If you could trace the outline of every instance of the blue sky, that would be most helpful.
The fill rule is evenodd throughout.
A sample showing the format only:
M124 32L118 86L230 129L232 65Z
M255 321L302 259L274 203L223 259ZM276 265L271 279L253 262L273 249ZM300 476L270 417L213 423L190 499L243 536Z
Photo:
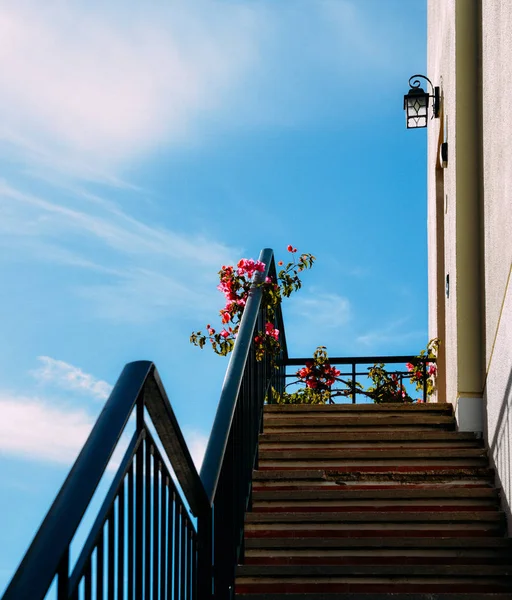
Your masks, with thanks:
M309 356L320 343L333 355L414 354L427 343L425 132L406 131L402 102L410 74L426 72L426 0L260 0L119 2L13 0L0 6L0 162L0 324L3 342L0 347L0 591L4 588L67 473L124 364L140 358L155 361L194 455L199 462L213 420L227 360L189 346L189 334L215 319L223 299L216 289L218 269L243 257L257 257L262 247L273 247L279 260L289 243L318 257L313 271L304 274L304 288L283 306L290 355Z

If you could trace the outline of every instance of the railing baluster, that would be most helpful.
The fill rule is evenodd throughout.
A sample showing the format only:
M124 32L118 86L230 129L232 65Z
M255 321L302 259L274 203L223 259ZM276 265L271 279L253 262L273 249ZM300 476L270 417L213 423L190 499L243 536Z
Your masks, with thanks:
M180 505L180 517L181 515L180 524L180 600L185 600L187 567L186 562L187 552L185 531L186 527L186 523L185 518L186 517L184 508Z
M167 510L166 493L167 491L166 478L164 474L164 470L161 471L161 496L160 500L161 514L160 539L160 600L165 600L166 588L166 541L167 537L166 533L167 523Z
M124 478L119 491L118 502L117 529L117 594L118 600L124 600L124 589L125 555L125 482Z
M58 568L57 577L57 600L68 600L69 588L69 546L61 560Z
M149 440L150 439L146 439L145 450L145 488L144 511L145 536L144 549L144 599L150 600L151 585L151 558L150 554L151 550L151 459L153 451L153 447Z
M136 535L135 544L135 600L139 600L143 598L143 573L144 551L144 540L143 533L144 519L143 502L144 498L143 494L144 472L144 449L145 443L141 443L137 451L136 458L135 484L136 486L136 506L135 531Z
M104 527L100 534L96 550L96 600L103 600L104 596L104 542L105 544L104 535Z
M191 600L197 600L197 538L195 534L193 529L191 527L191 575L190 579L191 583L191 591L190 596Z
M92 579L91 564L91 560L89 559L86 564L84 572L84 600L92 600Z
M174 587L174 600L178 600L179 596L179 590L180 578L178 570L179 569L180 549L180 525L181 507L175 496L174 501L174 550L173 565Z
M159 557L159 532L160 528L159 524L160 514L160 509L159 505L160 493L159 483L160 465L155 451L153 459L153 548L152 552L153 572L153 600L158 600L159 580L159 566L160 562Z
M107 521L108 527L108 545L107 562L108 566L107 585L107 600L114 600L115 580L114 563L115 557L115 537L114 514L114 506L113 506Z
M127 539L128 537L127 546L127 600L134 600L134 565L135 555L134 532L134 521L135 517L134 504L134 465L133 461L128 472L127 485Z
M172 480L167 476L168 494L168 517L167 540L167 575L166 600L172 600L173 593L172 595L173 586L176 575L174 568L174 532L175 526L174 522L175 518L175 493L173 487Z

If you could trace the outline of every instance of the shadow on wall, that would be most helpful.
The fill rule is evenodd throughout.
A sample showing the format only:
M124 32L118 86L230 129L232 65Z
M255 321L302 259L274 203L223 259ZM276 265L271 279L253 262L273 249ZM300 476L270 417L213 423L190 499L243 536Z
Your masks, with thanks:
M512 477L511 448L512 440L511 436L512 422L512 370L511 368L503 395L493 437L490 440L489 433L489 429L488 392L487 385L484 394L484 401L485 411L484 420L486 428L486 438L488 442L489 455L491 466L495 469L496 479L496 485L502 489L501 500L502 508L506 512L509 535L512 535Z

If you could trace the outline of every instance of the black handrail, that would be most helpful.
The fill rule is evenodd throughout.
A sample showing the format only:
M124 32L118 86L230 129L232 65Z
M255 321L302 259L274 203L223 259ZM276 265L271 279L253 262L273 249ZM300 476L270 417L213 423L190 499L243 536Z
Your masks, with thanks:
M258 282L269 276L276 277L272 249L263 249L259 258L265 265L265 271L252 287L242 318L236 342L227 371L218 407L201 470L201 479L213 508L214 530L214 598L222 600L232 597L236 564L243 559L244 514L250 505L252 480L252 472L257 463L258 436L261 429L264 402L272 379L274 368L269 358L257 362L254 344L255 333L265 329L267 314L262 302L262 292ZM279 305L274 320L274 326L283 324ZM287 348L283 334L282 358Z
M246 366L250 350L253 344L253 339L261 304L262 290L256 284L251 290L243 313L237 338L227 369L210 437L207 446L201 469L201 479L210 502L213 503L223 462L229 435ZM259 260L265 264L265 273L256 274L257 282L264 280L268 275L274 252L270 249L263 249L260 254Z
M92 431L6 591L2 600L43 600L56 574L58 578L58 600L77 597L79 580L84 574L86 587L91 585L91 559L83 551L70 578L69 571L69 546L132 413L136 406L137 420L136 431L84 548L91 552L97 547L96 567L103 573L103 525L108 526L109 567L109 590L114 580L114 544L122 544L124 536L124 508L127 503L136 513L138 520L143 520L143 506L146 522L144 533L147 543L151 530L153 541L164 535L147 522L153 505L153 517L161 505L164 516L163 502L175 511L177 518L166 516L167 521L161 520L165 531L175 524L180 528L181 541L177 545L183 562L189 555L190 561L186 567L186 579L175 579L179 585L202 598L209 597L211 589L211 515L208 500L155 367L150 361L139 361L126 365ZM198 530L196 535L176 493L157 449L144 422L144 408L148 412L192 512L197 518ZM142 541L142 522L132 534L133 547L121 552L133 553L134 562L127 561L134 569L135 598L139 597L142 590L142 552L135 549ZM144 564L146 571L144 583L149 586L149 560L146 556ZM118 584L124 567L124 560L118 560ZM114 516L114 502L117 497L117 511ZM128 474L128 485L124 485L124 476ZM127 502L124 497L125 486L129 497ZM153 482L149 481L153 463ZM99 535L102 547L95 544ZM135 564L135 553L140 564ZM152 504L151 491L156 503ZM119 538L114 540L114 530ZM130 518L126 525L130 530ZM136 465L132 460L136 454Z

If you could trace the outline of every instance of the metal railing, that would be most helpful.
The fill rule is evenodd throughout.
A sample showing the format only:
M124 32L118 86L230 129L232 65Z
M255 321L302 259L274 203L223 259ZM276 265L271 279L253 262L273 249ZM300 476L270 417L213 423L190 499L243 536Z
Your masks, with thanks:
M257 332L265 329L267 314L261 302L262 290L256 286L251 290L242 318L236 344L231 357L214 423L201 470L201 478L213 508L213 529L220 533L214 537L214 596L217 600L232 598L236 565L243 561L244 519L251 502L252 471L257 467L258 436L261 430L264 402L276 370L268 359L257 362L255 354L254 339ZM264 249L258 258L267 265L262 280L268 275L275 277L275 268L272 249ZM282 317L279 305L273 325L280 329L281 359L285 359L287 355Z
M244 561L244 514L251 508L252 474L258 463L258 437L262 429L264 404L274 393L283 394L291 367L303 365L307 359L288 357L281 307L276 308L273 325L280 331L280 356L257 361L254 340L256 333L264 330L268 315L262 300L262 289L256 284L251 288L225 378L217 411L199 477L155 366L147 361L131 362L124 369L86 443L7 589L2 600L43 600L50 588L55 590L56 600L209 600L228 600L233 597L236 565ZM133 412L135 416L135 431L74 565L70 564L70 545ZM384 357L330 358L330 364L346 367L340 375L346 386L339 395L355 401L360 389L357 378L369 376L361 367L375 363L418 363L419 358L412 356L388 356ZM258 258L267 265L259 281L276 274L272 249L264 249ZM396 369L401 385L408 372ZM425 376L428 363L436 359L425 358L422 367ZM168 460L174 473L175 480L166 465ZM160 443L153 438L153 428Z
M416 385L411 382L412 372L406 367L407 363L420 366L422 375L421 401L426 403L428 395L428 368L430 363L436 364L436 357L408 355L396 356L342 357L329 357L329 364L338 366L341 372L332 388L331 397L332 403L334 398L349 399L352 403L356 403L358 394L363 401L372 402L383 393L378 388L371 392L367 391L369 380L369 368L375 365L383 364L397 391L404 390L409 396L415 392ZM290 367L305 366L307 361L311 361L311 357L307 358L286 358L279 361L280 370L279 377L281 384L280 391L286 390L297 381L297 370ZM391 368L387 365L402 365L402 368ZM287 383L291 379L295 380Z
M145 360L126 365L91 433L6 591L2 600L43 600L51 586L58 600L122 599L139 600L143 598L187 600L209 598L211 590L211 511L206 495L155 367ZM70 572L70 544L134 410L136 414L135 431L76 562ZM161 444L184 494L182 498L150 431L146 414L150 417ZM197 521L196 528L186 506L186 502Z

